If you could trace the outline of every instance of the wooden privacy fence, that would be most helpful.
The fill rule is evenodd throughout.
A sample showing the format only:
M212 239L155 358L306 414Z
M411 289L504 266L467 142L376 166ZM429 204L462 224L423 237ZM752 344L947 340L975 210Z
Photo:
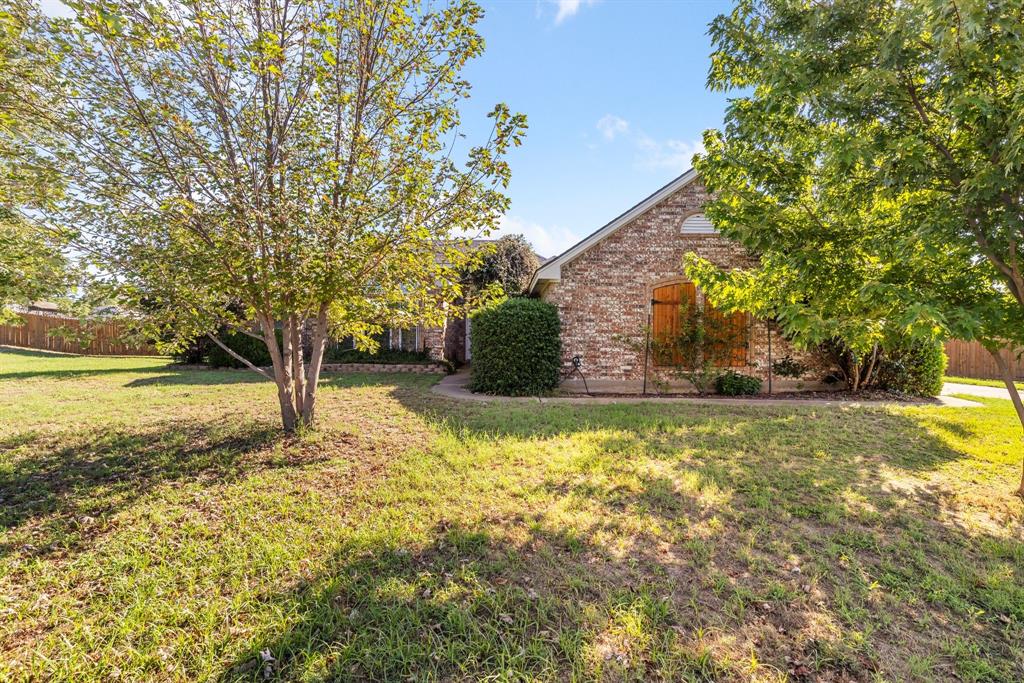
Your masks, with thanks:
M73 337L68 339L50 334L53 331L62 329L78 332L82 329L82 325L77 319L60 316L23 313L19 315L25 323L21 325L0 325L0 345L9 345L58 352L95 355L158 355L156 350L152 345L132 346L124 343L120 340L123 330L120 322L114 321L86 324L86 331L92 338L85 347Z
M981 379L1003 379L996 362L988 351L979 342L966 342L958 340L951 340L946 343L945 348L949 361L946 374L950 376L965 377ZM1024 379L1024 359L1018 359L1017 352L1005 348L1001 353L1012 373L1015 379Z

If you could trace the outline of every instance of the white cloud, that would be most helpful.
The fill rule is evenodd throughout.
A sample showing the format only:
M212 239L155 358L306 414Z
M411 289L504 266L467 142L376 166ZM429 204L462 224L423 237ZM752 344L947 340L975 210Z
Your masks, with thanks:
M639 166L650 169L669 169L680 173L691 168L693 155L704 152L703 142L699 140L687 140L671 139L657 140L641 132L636 139L636 144L638 152L637 161Z
M607 114L598 120L595 127L599 130L604 138L609 141L614 140L617 135L629 133L629 122L613 114Z
M597 0L549 0L557 6L557 12L554 21L555 25L560 24L565 20L577 14L580 9L583 5L593 5Z
M556 226L546 226L513 216L503 216L497 230L488 237L493 238L499 236L514 234L522 234L530 243L536 253L545 258L549 258L562 252L570 246L579 241L580 237L567 228Z
M642 130L634 130L629 122L621 117L609 113L600 118L595 125L604 141L611 142L618 138L628 139L636 150L635 167L649 170L658 170L667 169L680 173L691 167L693 155L704 152L703 142L699 139L689 140L672 138L656 139ZM588 141L587 148L596 149L596 144ZM584 133L584 139L590 136Z

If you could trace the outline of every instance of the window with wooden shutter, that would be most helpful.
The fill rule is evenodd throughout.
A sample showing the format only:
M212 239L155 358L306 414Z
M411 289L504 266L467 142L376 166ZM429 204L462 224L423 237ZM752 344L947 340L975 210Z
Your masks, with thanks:
M654 288L652 295L652 309L651 330L654 366L680 365L683 361L683 354L679 348L672 348L672 341L680 336L684 306L692 312L698 308L697 292L694 283L674 283ZM726 367L742 367L747 364L749 335L747 315L742 312L723 314L705 301L703 309L703 323L708 335L717 340L717 346L712 346L715 365ZM700 363L699 358L690 358L691 362Z
M736 312L729 314L723 313L714 308L711 304L705 303L705 327L714 330L714 336L720 345L714 352L715 364L720 367L744 367L747 363L747 354L749 337L747 313L741 312Z
M654 288L652 298L652 338L656 351L654 355L654 365L659 366L678 364L681 360L679 352L670 350L664 348L665 343L679 335L681 311L684 305L692 309L696 307L696 289L692 283L675 283Z

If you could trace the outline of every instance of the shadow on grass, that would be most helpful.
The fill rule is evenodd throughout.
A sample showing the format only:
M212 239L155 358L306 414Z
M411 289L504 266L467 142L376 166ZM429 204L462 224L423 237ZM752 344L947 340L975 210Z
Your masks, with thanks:
M167 368L158 368L160 372L166 373L154 376L134 379L126 383L125 387L136 388L142 388L156 386L185 386L239 384L247 384L269 382L266 378L250 370L216 369L205 370L183 369L167 373Z
M386 531L360 535L336 549L326 571L269 600L295 619L286 629L248 644L227 669L221 680L589 679L705 681L745 677L751 659L792 680L869 680L878 676L909 679L913 663L938 679L1000 680L1020 674L1020 644L1024 631L1024 543L949 518L952 493L939 485L882 486L885 467L920 473L965 456L925 430L911 417L885 410L752 407L595 406L591 407L488 405L447 402L403 384L393 389L392 396L462 442L469 456L433 452L434 466L462 478L465 491L487 486L489 470L501 478L522 457L525 489L516 500L543 500L539 507L500 508L490 516L474 501L418 511L438 522L424 540ZM553 470L543 465L545 442L582 438L578 452Z
M135 379L124 385L135 388L153 386L198 385L210 385L269 382L270 380L249 369L208 369L176 368L172 367L156 369L168 374ZM323 388L336 389L363 387L394 387L397 379L399 387L404 387L407 393L417 388L425 387L437 381L438 375L411 375L407 373L355 373L335 372L322 374L319 385ZM168 368L173 372L167 373Z
M484 527L470 527L442 520L413 551L383 537L348 543L337 550L329 576L300 584L288 597L299 619L286 631L243 652L219 679L225 681L307 679L311 663L317 672L314 680L566 680L569 672L585 679L595 669L590 650L615 645L594 642L601 634L589 631L585 614L568 606L558 586L535 574L535 560L547 566L579 563L582 554L538 533L521 545L510 545ZM649 634L681 626L648 585L613 587L612 610ZM664 642L655 646L663 680L714 681L725 673L707 649ZM645 669L645 663L615 653L605 659L598 653L598 667L611 676ZM585 589L578 596L581 601L591 600L595 594ZM273 661L267 662L260 652L272 652Z
M0 547L0 557L17 549L35 556L78 547L103 527L104 519L164 483L189 480L222 481L251 473L254 469L291 464L249 457L282 437L276 425L227 422L201 425L165 422L138 432L99 430L83 434L59 434L46 440L28 431L0 442L4 465L0 470L0 529L12 531L9 542Z

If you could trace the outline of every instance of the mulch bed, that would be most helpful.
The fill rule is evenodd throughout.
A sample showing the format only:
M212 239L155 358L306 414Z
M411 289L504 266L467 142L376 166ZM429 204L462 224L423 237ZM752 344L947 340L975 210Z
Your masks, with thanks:
M751 395L729 396L719 394L675 393L650 393L645 394L618 392L594 392L590 394L563 392L556 396L587 398L634 398L638 397L661 398L717 399L746 400L753 402L765 400L806 400L848 402L852 403L865 402L893 402L925 405L939 403L935 397L922 397L886 391L864 391L855 393L847 391L787 391L789 392L762 393Z

